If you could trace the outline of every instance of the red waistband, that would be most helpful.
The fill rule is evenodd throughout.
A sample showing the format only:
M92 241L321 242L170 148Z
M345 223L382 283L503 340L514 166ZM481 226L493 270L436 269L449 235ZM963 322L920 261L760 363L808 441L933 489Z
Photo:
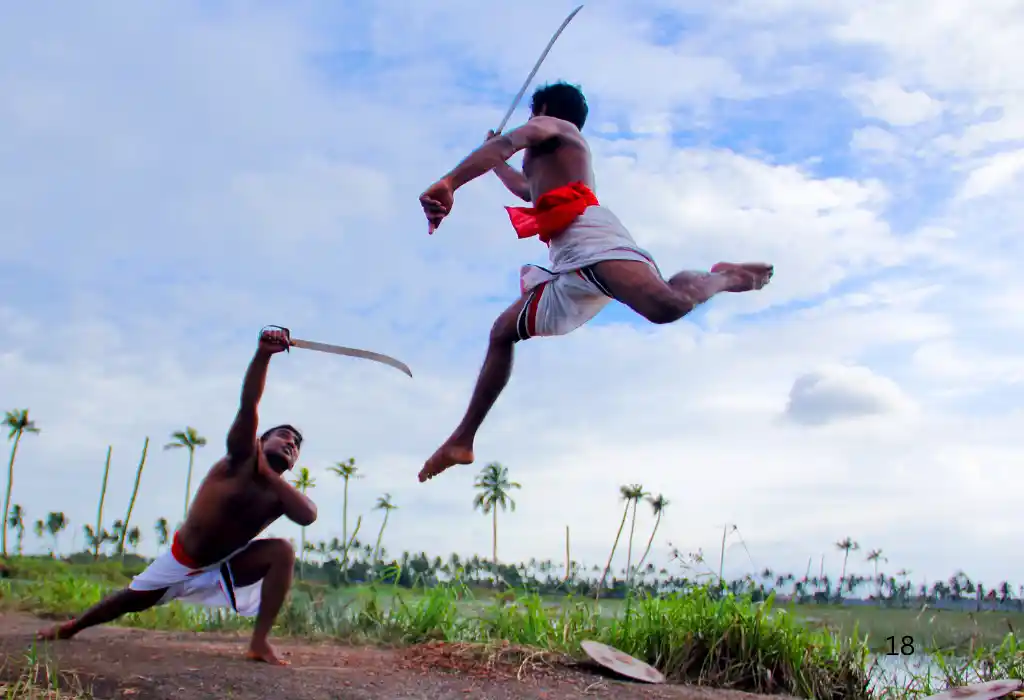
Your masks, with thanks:
M583 182L575 182L547 192L539 197L534 207L506 207L511 223L520 239L537 236L546 244L563 231L590 206L598 206L599 202L594 192Z
M186 553L180 544L179 533L175 532L172 539L171 550L171 554L174 559L183 566L192 569L198 569L202 568L200 564Z

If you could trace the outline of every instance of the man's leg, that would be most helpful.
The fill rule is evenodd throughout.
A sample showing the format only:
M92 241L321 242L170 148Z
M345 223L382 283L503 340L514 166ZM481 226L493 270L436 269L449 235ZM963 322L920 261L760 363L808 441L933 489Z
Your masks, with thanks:
M141 612L157 605L167 589L148 591L139 591L126 588L104 599L77 618L39 633L36 639L47 640L68 639L87 628L110 622L126 614Z
M249 659L279 665L288 664L277 656L268 639L271 630L291 585L295 559L294 549L287 540L270 538L255 541L248 547L230 560L229 564L236 588L253 585L262 580L259 611L256 618L249 649L246 655Z
M595 263L593 271L613 298L628 306L653 323L662 324L675 322L701 304L721 292L744 292L758 290L768 283L773 274L773 266L762 263L717 263L708 273L687 271L678 273L666 281L647 263L628 260L613 260Z
M519 338L517 323L524 306L531 299L531 294L526 294L513 304L500 315L492 327L486 356L464 418L452 434L426 462L418 477L421 483L458 464L471 464L474 460L473 450L475 437L486 416L507 384L513 367L514 347ZM534 293L540 293L543 289L537 288Z

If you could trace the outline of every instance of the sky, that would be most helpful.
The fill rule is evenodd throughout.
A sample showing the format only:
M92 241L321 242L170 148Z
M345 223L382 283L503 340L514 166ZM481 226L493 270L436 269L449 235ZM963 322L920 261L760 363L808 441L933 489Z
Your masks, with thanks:
M391 353L413 367L413 380L384 365L306 351L274 356L260 413L263 424L295 423L306 436L300 463L314 474L319 517L307 536L324 540L341 533L342 482L325 468L353 456L364 478L351 482L349 514L372 540L383 517L372 505L386 492L396 504L383 539L389 552L490 553L490 521L472 508L474 476L487 463L499 460L519 483L515 511L499 515L500 559L561 558L568 524L574 560L603 564L622 517L619 485L635 483L670 500L654 543L653 562L682 574L671 547L717 559L723 524L739 526L725 554L731 576L765 568L802 575L811 561L836 577L843 561L834 543L848 536L860 543L849 570L868 574L867 550L883 549L886 570L906 569L915 583L966 571L981 582L1024 582L1019 549L1024 363L1024 283L1020 274L1024 205L1024 10L1018 0L719 0L589 0L537 73L534 85L561 79L581 85L592 107L585 131L594 153L599 195L668 274L725 260L773 262L774 281L759 293L719 296L675 325L655 326L614 305L569 337L534 339L518 347L514 377L478 436L477 463L418 484L418 469L461 418L496 315L517 297L519 265L546 261L544 245L516 239L502 206L518 203L491 174L465 186L440 231L429 237L417 195L477 146L498 123L551 34L574 5L561 0L288 2L9 3L0 33L0 408L28 408L42 432L21 441L12 496L32 521L60 509L73 523L63 545L83 544L82 525L93 520L107 446L114 450L106 509L111 521L126 509L143 440L152 442L133 519L143 528L142 552L155 553L155 518L181 519L187 458L161 448L172 432L193 425L210 443L197 452L196 481L220 456L260 327L280 323L298 337ZM654 519L641 503L635 537L645 543ZM281 521L269 533L297 539L298 526ZM510 123L526 120L529 92Z

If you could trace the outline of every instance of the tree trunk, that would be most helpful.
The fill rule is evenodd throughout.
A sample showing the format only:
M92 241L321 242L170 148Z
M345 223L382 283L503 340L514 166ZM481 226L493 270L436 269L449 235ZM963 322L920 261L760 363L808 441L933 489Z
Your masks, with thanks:
M568 583L570 579L571 573L570 543L570 529L568 525L566 525L566 571L565 582Z
M492 521L492 559L495 571L494 572L495 577L498 577L497 565L498 567L497 552L497 507L494 507L492 512L493 516Z
M348 564L347 560L348 548L347 519L347 507L348 495L349 477L346 476L344 480L343 513L343 536L342 541L344 545L342 564L343 576L345 581L348 582Z
M655 534L660 524L663 512L659 511L656 520L656 522L653 528L644 553L641 559L637 565L638 570L642 567L651 549Z
M145 440L143 449L134 484L133 491L131 496L118 547L122 558L123 564L125 549L125 540L129 527L130 519L136 499L147 454L149 441L148 435Z
M188 446L189 458L184 505L183 523L187 518L190 500L191 478L193 469L194 455L194 449L192 446Z
M627 501L621 522L607 563L598 586L595 601L599 600L600 594L612 563L619 539L622 533L629 509L629 501Z
M637 508L639 499L633 499L633 513L631 523L631 529L628 543L627 554L626 579L627 588L629 588L632 580L631 567L631 556L635 530L635 522L637 514Z
M14 442L12 446L8 469L8 476L3 514L3 520L0 524L2 543L0 543L0 552L5 559L8 555L7 544L7 523L9 514L13 483L14 467L17 451L22 433L20 430L16 433Z
M112 446L108 446L108 450L102 482L98 508L94 547L94 560L98 560L100 547L103 541L103 535L102 537L103 508L108 479L112 450Z

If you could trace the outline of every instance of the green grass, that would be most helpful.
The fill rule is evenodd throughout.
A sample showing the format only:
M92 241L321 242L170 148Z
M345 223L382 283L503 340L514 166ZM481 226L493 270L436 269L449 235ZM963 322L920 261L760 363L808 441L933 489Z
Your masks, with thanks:
M76 675L60 672L52 662L40 660L34 646L19 664L12 663L12 659L7 659L0 667L0 700L91 700L93 696L91 689L87 688Z
M277 635L396 645L416 644L435 640L482 645L508 644L582 658L578 643L589 638L604 642L651 663L673 681L817 698L910 698L970 680L1024 676L1024 650L1008 632L1003 615L879 609L789 605L779 608L742 597L717 597L703 587L671 597L603 601L599 607L590 599L560 598L521 591L496 596L490 592L480 594L458 581L426 589L406 589L387 585L334 588L298 582L277 622ZM16 580L0 581L0 604L47 616L70 617L97 601L108 591L126 584L131 574L112 562L81 566L39 561L24 565L16 560L12 565ZM225 612L171 604L122 618L119 624L150 629L204 631L249 629L250 622ZM871 650L884 650L890 633L948 649L946 653L931 657L933 675L912 670L890 679L871 664Z

